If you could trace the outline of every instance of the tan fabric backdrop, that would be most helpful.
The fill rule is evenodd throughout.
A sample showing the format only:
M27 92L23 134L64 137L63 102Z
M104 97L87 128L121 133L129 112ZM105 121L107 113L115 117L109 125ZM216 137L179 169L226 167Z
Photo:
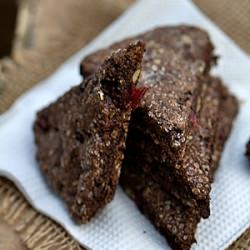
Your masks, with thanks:
M29 49L23 49L15 52L15 58L0 60L0 113L4 112L13 102L19 95L47 76L55 70L57 66L93 38L107 25L113 20L133 2L133 0L53 0L32 0L36 3L36 10L35 15L33 47ZM0 178L0 249L16 250L29 249L44 250L81 249L79 245L57 224L33 210L13 184L3 178ZM238 1L232 0L193 0L197 5L215 22L244 49L250 53L250 0L244 0ZM250 249L250 230L247 230L229 249Z

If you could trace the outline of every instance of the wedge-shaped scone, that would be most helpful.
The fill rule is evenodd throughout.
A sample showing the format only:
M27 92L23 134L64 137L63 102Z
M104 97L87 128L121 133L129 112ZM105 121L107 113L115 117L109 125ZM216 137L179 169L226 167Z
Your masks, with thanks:
M190 249L191 245L195 242L195 233L197 225L201 218L202 212L198 210L205 207L193 200L192 192L184 189L180 180L173 175L166 165L161 165L161 152L151 147L153 139L147 138L145 142L145 136L141 131L130 129L127 141L127 147L120 182L124 189L137 204L140 209L150 218L152 222L166 238L173 249ZM192 167L194 163L200 163L200 161L206 161L205 173L201 167L200 172L192 177L194 182L196 177L208 177L211 185L214 173L217 168L224 145L232 127L233 121L238 109L238 104L236 100L222 84L219 79L209 77L206 82L201 82L206 90L200 112L195 123L196 128L187 146L188 155L181 159L184 163L192 166L187 166L188 170ZM201 153L203 158L196 159ZM207 201L209 206L209 199Z
M216 62L216 58L213 53L214 46L211 42L207 33L203 30L199 28L193 26L183 25L178 25L176 26L165 26L157 28L136 36L121 41L113 44L110 48L98 51L86 57L81 63L80 67L80 71L82 75L87 76L93 73L96 69L110 53L114 50L125 47L130 43L137 40L141 40L145 43L147 48L150 47L154 49L162 51L162 49L172 50L174 53L190 63L191 63L194 70L198 71L198 73L209 72L210 67ZM158 65L157 60L155 62L156 66Z
M201 216L205 218L209 216L209 196L205 199L200 199L192 193L197 190L192 190L192 188L202 190L198 183L207 182L206 188L210 191L213 178L226 138L229 133L231 122L237 112L237 102L235 98L231 96L218 78L209 77L201 81L202 89L200 97L200 102L197 106L196 114L192 114L190 125L192 129L188 139L186 149L174 167L165 160L166 154L160 145L155 144L151 137L144 133L143 130L138 128L138 124L133 120L137 118L137 110L133 113L127 141L127 148L125 158L134 161L142 162L142 170L147 173L168 192L169 192L185 204L200 212ZM222 119L229 119L228 126L224 125L224 129L219 129L220 123L218 122L221 118L220 110L224 109L227 104L226 108L230 113ZM183 178L189 180L190 186L183 185ZM215 131L219 131L219 136Z
M144 46L141 42L129 45L125 48L115 52L107 58L96 72L84 80L82 84L73 88L52 104L38 113L34 126L35 136L37 147L37 159L41 169L49 183L59 195L63 198L75 220L80 223L86 222L95 215L97 211L111 201L114 195L120 174L121 163L124 156L125 143L132 108L136 105L143 91L135 88L140 75Z

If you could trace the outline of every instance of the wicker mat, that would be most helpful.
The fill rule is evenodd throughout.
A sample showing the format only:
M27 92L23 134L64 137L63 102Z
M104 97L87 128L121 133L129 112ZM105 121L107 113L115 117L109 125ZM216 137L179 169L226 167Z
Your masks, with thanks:
M19 95L50 74L66 59L93 38L107 25L113 20L134 1L132 0L86 0L82 1L76 0L32 0L37 2L35 15L33 48L27 49L23 49L16 52L13 58L0 60L0 113L6 110ZM10 181L0 177L0 249L15 250L29 249L42 250L69 250L82 249L61 227L36 211L28 204L20 193ZM245 0L238 1L232 0L211 0L207 1L201 0L194 0L201 9L210 17L246 51L250 52L250 0ZM250 249L250 228L228 249Z

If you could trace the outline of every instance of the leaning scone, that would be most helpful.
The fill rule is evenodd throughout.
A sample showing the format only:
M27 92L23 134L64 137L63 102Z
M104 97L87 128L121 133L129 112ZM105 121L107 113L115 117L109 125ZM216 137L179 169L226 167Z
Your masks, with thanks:
M144 46L140 41L115 52L111 56L107 57L97 71L86 79L78 86L73 88L53 103L39 112L34 125L35 139L37 146L37 159L41 170L51 186L62 197L75 220L80 223L84 223L88 221L113 198L117 186L121 168L121 164L124 157L125 142L132 109L137 105L138 99L144 91L136 88L141 69L141 63L144 51Z

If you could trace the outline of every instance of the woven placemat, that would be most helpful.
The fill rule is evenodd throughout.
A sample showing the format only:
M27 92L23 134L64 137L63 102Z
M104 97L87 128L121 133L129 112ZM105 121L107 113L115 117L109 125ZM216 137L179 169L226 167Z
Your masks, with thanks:
M5 59L0 61L0 113L8 109L13 102L19 95L50 74L64 61L71 55L93 38L107 25L134 1L132 0L86 0L82 1L76 0L36 0L36 14L34 28L34 47L31 49L24 49L15 53L15 57L11 59ZM68 249L72 250L79 249L83 249L61 227L36 211L27 203L21 194L12 183L2 177L0 179L0 249L12 249L5 246L12 245L15 250L31 249L40 250ZM212 0L208 1L200 0L193 1L245 50L250 52L250 0L245 0L238 1L232 0ZM250 228L228 249L246 250L250 248ZM3 248L1 244L5 244Z
M250 54L250 0L242 0L238 1L232 0L211 0L207 1L201 0L193 0L204 13L212 20L226 33L240 46L246 51Z

